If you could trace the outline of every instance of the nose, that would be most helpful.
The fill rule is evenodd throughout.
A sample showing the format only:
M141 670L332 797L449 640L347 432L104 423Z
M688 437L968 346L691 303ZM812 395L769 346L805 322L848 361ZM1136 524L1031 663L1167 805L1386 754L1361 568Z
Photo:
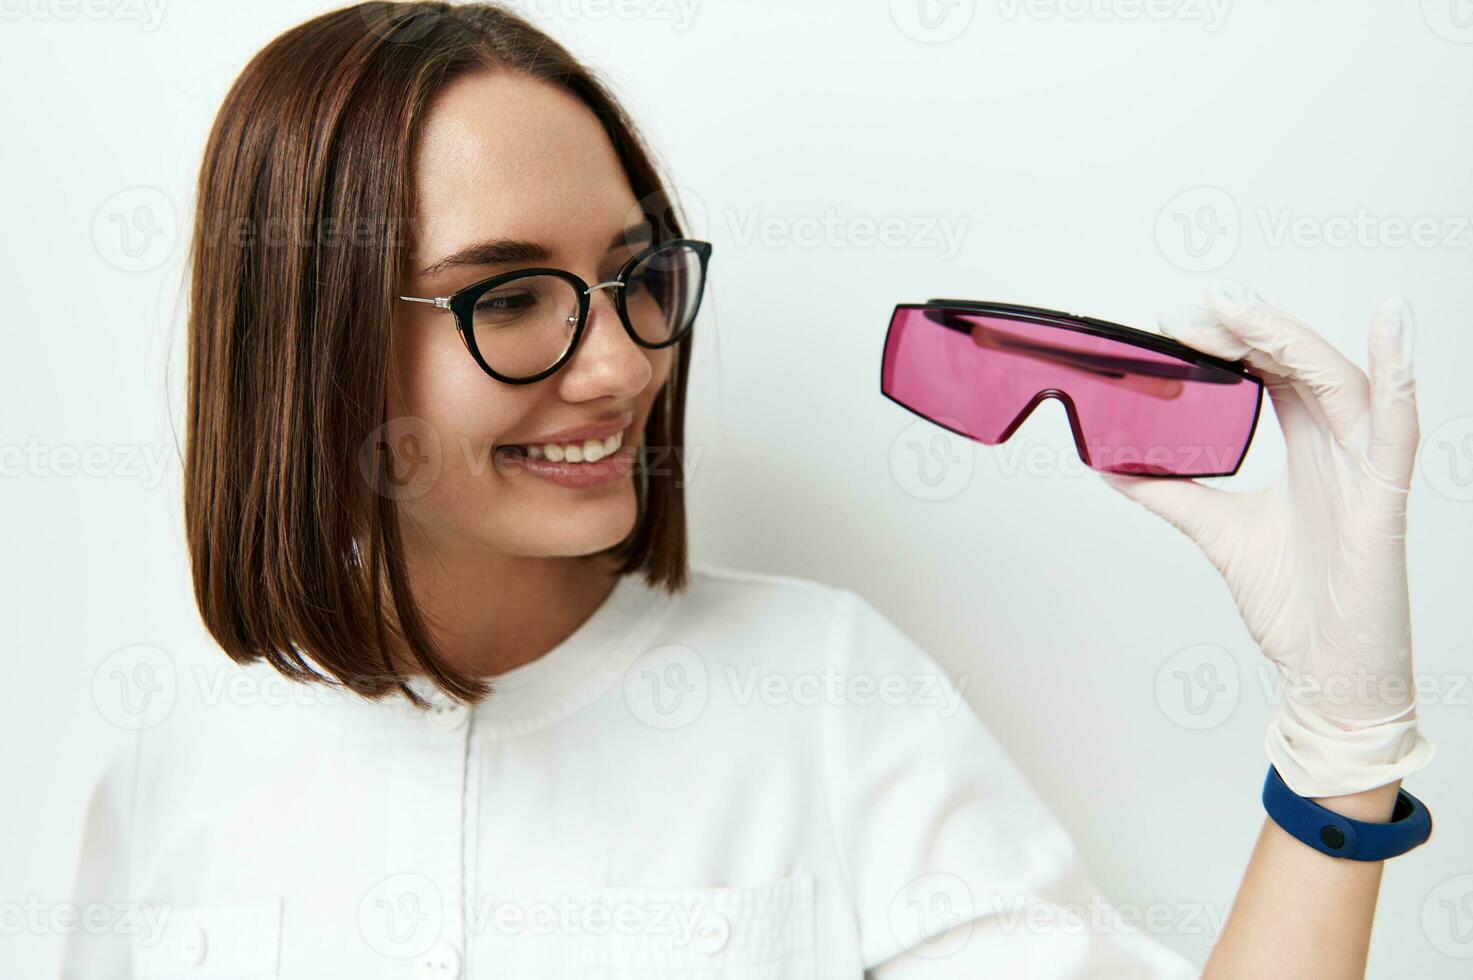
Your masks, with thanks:
M654 372L644 348L637 344L625 329L617 308L616 291L624 284L610 280L587 287L590 301L583 335L571 360L562 373L564 396L572 400L585 400L606 395L627 396L643 389Z

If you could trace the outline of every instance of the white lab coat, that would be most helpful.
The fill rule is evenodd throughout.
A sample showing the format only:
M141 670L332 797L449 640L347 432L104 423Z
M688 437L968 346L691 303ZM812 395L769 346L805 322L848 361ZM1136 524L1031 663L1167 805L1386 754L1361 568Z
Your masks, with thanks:
M491 699L471 710L445 703L423 714L398 695L377 703L323 687L289 684L263 666L179 675L167 715L150 718L97 781L86 818L74 900L97 919L67 936L65 978L356 980L417 977L806 980L873 977L1187 978L1198 971L1148 935L1086 927L1057 913L1101 902L1069 838L933 660L856 593L790 577L744 573L696 563L689 590L673 598L628 576L577 631L542 658L501 676Z

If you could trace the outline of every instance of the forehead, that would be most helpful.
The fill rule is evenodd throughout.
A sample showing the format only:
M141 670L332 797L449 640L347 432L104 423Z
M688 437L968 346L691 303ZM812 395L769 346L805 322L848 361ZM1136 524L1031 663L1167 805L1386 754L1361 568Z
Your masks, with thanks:
M414 231L420 256L435 257L478 237L501 236L541 241L560 254L573 250L602 254L612 234L636 217L636 201L613 146L592 111L570 93L555 86L510 72L483 72L457 79L441 91L428 111L413 158L417 208Z

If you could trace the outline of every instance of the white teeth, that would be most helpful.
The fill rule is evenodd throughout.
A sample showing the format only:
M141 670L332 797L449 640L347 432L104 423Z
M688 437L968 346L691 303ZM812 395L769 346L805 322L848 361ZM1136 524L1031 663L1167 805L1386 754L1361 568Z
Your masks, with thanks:
M623 434L620 432L601 440L591 439L578 443L529 445L525 448L529 458L536 459L544 458L553 462L594 462L611 455L622 446Z

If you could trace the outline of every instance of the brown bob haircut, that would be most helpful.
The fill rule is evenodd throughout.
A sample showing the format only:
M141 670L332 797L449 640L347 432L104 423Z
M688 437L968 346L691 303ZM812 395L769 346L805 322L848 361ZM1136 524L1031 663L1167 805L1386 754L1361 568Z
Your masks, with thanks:
M448 696L476 704L492 691L485 680L458 671L440 654L411 594L396 503L360 465L360 450L385 421L390 323L413 208L412 151L425 111L439 90L457 77L484 70L513 71L560 86L584 102L601 122L658 237L683 237L667 191L634 124L602 82L557 42L505 8L487 4L365 3L321 15L278 36L252 59L228 91L204 149L191 250L184 502L196 600L206 627L230 658L241 665L263 659L290 679L340 685L374 700L398 689L420 708L428 704L406 681L421 671ZM686 520L678 468L636 466L638 519L626 539L607 551L621 574L642 574L649 584L676 593L688 582ZM686 338L646 425L644 445L680 453L691 345Z

